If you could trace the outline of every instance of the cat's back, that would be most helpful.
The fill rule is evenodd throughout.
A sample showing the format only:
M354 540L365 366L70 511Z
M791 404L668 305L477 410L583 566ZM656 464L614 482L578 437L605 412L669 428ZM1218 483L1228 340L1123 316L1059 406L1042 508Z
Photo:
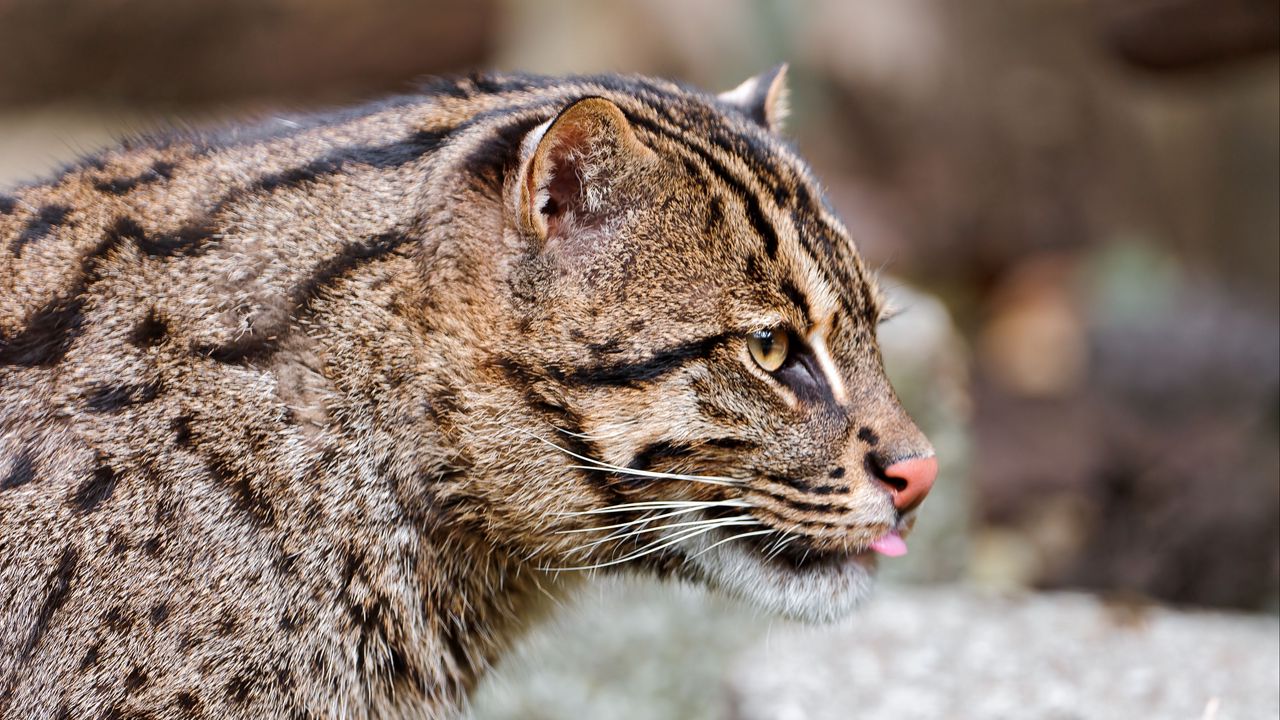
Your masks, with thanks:
M315 300L345 279L359 259L408 263L407 219L416 200L402 188L426 183L446 130L496 102L487 95L436 92L314 118L280 119L218 135L180 134L129 143L80 161L47 181L0 194L0 717L24 707L47 707L58 678L83 677L104 696L137 699L160 692L182 707L181 687L203 653L210 666L229 653L248 659L280 650L240 641L280 635L280 611L262 605L265 598L297 608L285 575L300 551L302 503L319 513L320 501L299 496L293 485L326 472L352 474L334 442L314 440L281 397L282 349ZM228 697L260 680L228 677ZM102 701L67 696L63 708Z

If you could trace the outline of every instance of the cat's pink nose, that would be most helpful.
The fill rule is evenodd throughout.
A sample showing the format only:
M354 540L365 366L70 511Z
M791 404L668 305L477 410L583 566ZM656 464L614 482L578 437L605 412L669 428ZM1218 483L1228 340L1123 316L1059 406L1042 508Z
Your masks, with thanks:
M890 491L894 507L903 512L910 511L919 505L931 489L938 472L938 466L936 455L899 461L883 469L884 483Z

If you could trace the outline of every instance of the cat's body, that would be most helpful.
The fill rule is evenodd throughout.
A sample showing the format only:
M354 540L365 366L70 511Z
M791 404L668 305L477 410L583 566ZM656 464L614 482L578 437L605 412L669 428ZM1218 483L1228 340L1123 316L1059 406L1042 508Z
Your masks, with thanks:
M175 137L108 150L49 181L0 197L0 717L405 717L448 714L544 600L580 574L559 569L619 562L703 581L797 616L843 614L864 592L869 544L908 523L916 500L886 467L932 454L883 381L873 337L880 301L852 246L799 161L757 121L775 120L776 76L754 81L723 100L644 78L556 79L494 76L440 83L424 94L316 120L286 121L214 138ZM796 329L787 363L770 373L743 339L768 328Z

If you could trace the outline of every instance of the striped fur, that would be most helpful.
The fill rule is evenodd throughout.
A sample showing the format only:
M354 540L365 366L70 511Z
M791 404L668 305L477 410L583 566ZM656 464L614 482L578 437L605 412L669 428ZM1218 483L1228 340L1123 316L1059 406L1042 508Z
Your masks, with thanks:
M768 126L780 122L781 75L774 72L724 98L646 77L479 76L436 82L417 94L333 115L277 120L220 133L141 139L84 160L49 180L0 195L0 717L446 717L543 604L582 575L567 568L633 567L700 580L784 613L817 619L842 615L865 593L872 562L864 548L875 536L905 525L872 475L889 460L930 452L884 380L874 334L883 301L808 169ZM791 328L803 353L773 376L753 364L744 338L765 327Z

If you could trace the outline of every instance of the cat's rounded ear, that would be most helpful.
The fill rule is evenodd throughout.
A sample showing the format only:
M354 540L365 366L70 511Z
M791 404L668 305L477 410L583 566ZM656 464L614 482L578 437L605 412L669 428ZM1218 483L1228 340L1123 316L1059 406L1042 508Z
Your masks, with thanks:
M583 230L603 225L612 206L610 192L614 181L632 165L653 157L653 151L638 140L631 125L617 105L603 97L589 97L574 102L549 121L529 132L522 144L517 206L521 223L542 241L571 227Z
M788 101L787 74L788 66L784 63L747 80L732 90L719 94L718 98L721 102L731 106L763 127L775 133L780 133L789 111Z

